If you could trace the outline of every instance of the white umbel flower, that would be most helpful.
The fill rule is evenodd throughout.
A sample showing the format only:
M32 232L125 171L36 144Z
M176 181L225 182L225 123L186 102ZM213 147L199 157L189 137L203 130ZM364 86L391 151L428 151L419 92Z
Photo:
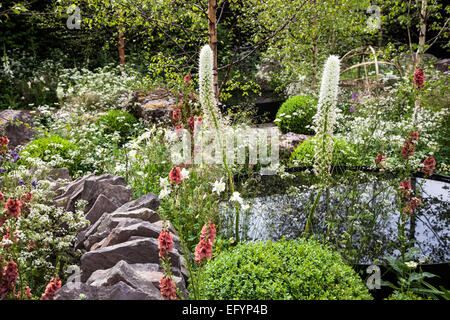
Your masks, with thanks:
M333 151L333 135L336 118L335 110L337 99L339 79L340 69L340 59L336 56L332 55L327 60L324 69L321 84L319 100L316 114L314 118L314 122L317 141L315 145L314 173L322 179L325 180L329 177Z

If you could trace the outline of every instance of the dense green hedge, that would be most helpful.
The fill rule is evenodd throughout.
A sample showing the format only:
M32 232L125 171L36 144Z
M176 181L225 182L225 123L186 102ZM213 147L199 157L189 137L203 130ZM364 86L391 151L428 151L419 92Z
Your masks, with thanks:
M344 264L339 254L328 249L318 242L301 239L288 241L283 239L277 242L260 242L240 243L235 247L221 253L206 264L199 277L199 290L201 299L258 299L262 300L273 299L293 300L291 299L372 299L362 281L352 268Z
M279 128L283 133L292 132L303 134L313 134L314 132L310 127L313 123L313 118L317 109L317 101L315 98L307 96L294 96L285 101L279 109L276 117L279 121L277 119L277 124Z
M356 151L353 146L344 140L336 138L333 138L334 142L334 146L332 164L335 165L360 165L359 155ZM290 162L295 165L302 166L312 166L314 163L315 152L314 150L317 139L313 137L314 138L310 138L299 145L292 153L290 157Z

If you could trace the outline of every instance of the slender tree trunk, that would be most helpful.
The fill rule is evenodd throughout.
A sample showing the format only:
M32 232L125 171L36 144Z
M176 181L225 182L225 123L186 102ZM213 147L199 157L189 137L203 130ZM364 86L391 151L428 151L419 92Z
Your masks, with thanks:
M314 89L316 84L317 78L317 74L318 54L318 37L317 22L317 15L314 15L313 22L314 27L315 25L313 40L313 62L312 60L313 66L312 71L311 88ZM313 3L314 7L316 4L316 0L314 0Z
M217 22L216 18L217 0L209 0L208 7L208 12L209 22L208 26L210 43L209 44L213 53L213 64L214 88L216 99L218 101L218 93L219 95L218 86L218 80L217 57L217 27L216 22Z
M427 26L426 22L426 18L427 0L422 0L422 4L420 14L420 25L418 49L416 55L416 65L415 63L416 69L421 67L421 65L422 55L424 51L424 48L426 36L426 30Z
M422 3L420 14L420 25L419 38L418 49L416 55L415 68L417 69L421 68L422 57L424 50L426 31L427 24L426 23L426 18L427 0L422 0L421 5ZM418 122L418 116L421 111L421 100L420 95L415 101L415 106L414 115L413 119L414 127L416 127Z
M124 38L123 27L121 24L119 27L120 29L118 37L118 41L119 43L118 48L120 63L121 67L125 65L125 53L124 48L125 44L124 43Z
M317 73L318 57L318 53L317 36L316 34L313 40L313 62L312 60L313 65L312 72L312 76L311 85L312 89L314 89L316 85L317 77Z

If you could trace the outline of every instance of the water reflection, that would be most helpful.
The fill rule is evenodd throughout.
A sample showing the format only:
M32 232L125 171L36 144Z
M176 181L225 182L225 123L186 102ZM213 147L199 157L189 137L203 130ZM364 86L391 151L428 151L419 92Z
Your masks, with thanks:
M330 240L355 263L370 263L387 255L394 256L398 255L397 244L399 211L395 201L395 187L387 181L378 181L369 183L359 183L352 186L340 186L329 189L328 197L323 192L313 224L313 232L323 239L328 234ZM302 235L311 204L316 191L312 191L306 186L297 186L294 192L284 191L280 194L260 195L248 201L252 208L247 213L242 215L243 238L249 240L277 240L284 236L288 238L296 238ZM450 191L448 183L433 180L416 178L415 184L421 189L423 206L418 207L412 219L409 219L405 227L408 236L420 250L420 254L429 258L429 262L437 263L450 261ZM222 212L224 217L233 218L233 212L225 208ZM328 227L331 220L332 228Z

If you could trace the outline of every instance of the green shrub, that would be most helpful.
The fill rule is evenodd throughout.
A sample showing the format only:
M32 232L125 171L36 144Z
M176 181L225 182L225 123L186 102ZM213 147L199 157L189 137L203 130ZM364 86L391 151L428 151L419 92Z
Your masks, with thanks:
M278 111L276 118L278 119L277 124L279 128L283 133L292 132L303 134L312 134L315 132L310 128L307 127L312 125L314 116L317 110L317 101L315 98L307 96L294 96L284 102Z
M221 253L206 264L199 276L199 293L201 299L241 299L245 300L254 299L266 300L273 299L293 300L298 299L332 299L372 299L362 281L352 268L344 264L339 254L328 249L318 242L301 239L287 241L287 240L276 241L241 243L235 247Z
M359 156L354 147L344 140L334 137L334 147L332 163L334 165L360 165ZM290 157L290 161L295 165L304 166L312 166L314 163L315 152L314 150L317 139L313 137L308 139L299 145L292 153Z
M46 162L52 162L52 167L67 167L72 176L75 173L80 163L81 159L76 151L77 151L78 147L77 145L57 135L51 135L51 136L35 139L21 152L27 154L28 157L41 159Z
M134 126L138 121L133 115L125 111L121 110L111 110L98 118L97 123L98 125L103 126L104 133L108 134L112 134L115 132L119 132L121 137L121 142L123 143L133 134L134 130Z

